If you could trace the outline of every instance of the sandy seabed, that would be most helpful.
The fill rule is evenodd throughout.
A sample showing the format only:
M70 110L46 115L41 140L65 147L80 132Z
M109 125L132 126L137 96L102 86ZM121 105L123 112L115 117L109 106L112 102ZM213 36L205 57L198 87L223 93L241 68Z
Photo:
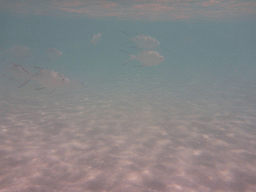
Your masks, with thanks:
M57 92L47 92L47 90L28 90L15 88L1 91L0 98L0 192L51 192L56 191L67 192L102 191L125 192L181 191L188 192L205 192L209 191L238 192L256 191L256 110L254 106L235 98L216 95L224 95L211 92L200 92L187 89L179 92L162 93L142 91L96 91L88 90L63 96Z

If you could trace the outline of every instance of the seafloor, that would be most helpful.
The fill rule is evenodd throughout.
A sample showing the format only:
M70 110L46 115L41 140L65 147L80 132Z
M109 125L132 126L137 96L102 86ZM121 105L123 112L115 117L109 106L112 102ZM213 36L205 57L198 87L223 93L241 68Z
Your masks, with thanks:
M0 105L0 192L30 192L34 191L47 192L59 191L66 192L102 191L131 192L175 191L198 192L217 191L230 192L256 191L256 113L253 96L245 98L237 92L228 90L202 89L189 86L171 91L154 91L139 89L101 89L85 88L79 91L68 92L57 90L49 91L45 89L36 91L29 86L22 88L3 86L1 90Z

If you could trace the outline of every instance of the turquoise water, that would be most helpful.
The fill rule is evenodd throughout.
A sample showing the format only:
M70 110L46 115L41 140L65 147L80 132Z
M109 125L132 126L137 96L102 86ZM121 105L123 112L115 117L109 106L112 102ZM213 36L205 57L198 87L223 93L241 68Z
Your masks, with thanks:
M0 191L158 191L256 191L256 142L256 89L255 85L256 51L255 22L250 20L233 22L201 21L157 21L128 21L105 19L93 19L28 15L20 17L8 14L2 14L0 36L1 47L0 118ZM159 40L160 45L154 50L165 57L165 61L156 66L136 67L142 64L137 60L121 65L131 58L120 50L136 55L141 51L136 46L122 31L133 37L143 33ZM35 67L61 73L73 83L59 84L52 87L42 86L45 80L35 75L41 70ZM19 87L25 81L12 74L10 68L13 62L34 74L29 83ZM49 47L58 49L63 54L54 60L47 57L46 52ZM100 41L96 45L85 43L100 31ZM29 55L23 56L24 46L29 49ZM15 45L23 46L14 52L10 51ZM52 84L58 80L50 77Z

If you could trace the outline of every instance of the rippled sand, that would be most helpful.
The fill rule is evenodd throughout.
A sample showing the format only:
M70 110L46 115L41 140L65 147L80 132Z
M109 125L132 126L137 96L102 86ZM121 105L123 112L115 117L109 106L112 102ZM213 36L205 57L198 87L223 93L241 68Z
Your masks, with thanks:
M256 191L256 112L255 107L234 98L225 98L211 92L202 93L196 90L186 90L181 93L161 93L118 91L98 91L88 90L64 96L55 92L27 90L12 89L1 93L0 102L0 192L59 191L67 192L102 191L131 192L172 191L201 192L212 191Z

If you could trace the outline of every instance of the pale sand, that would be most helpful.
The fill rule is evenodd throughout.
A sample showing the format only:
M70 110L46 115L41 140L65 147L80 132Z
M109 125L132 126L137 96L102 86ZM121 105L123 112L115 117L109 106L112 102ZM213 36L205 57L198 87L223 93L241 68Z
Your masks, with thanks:
M92 90L64 96L54 93L24 89L7 90L5 93L1 92L0 103L0 192L60 191L65 192L104 191L125 192L182 191L187 192L228 191L256 191L256 111L254 107L245 102L214 95L212 93L202 94L197 91L188 90L178 93L159 93L121 91L111 92L93 92Z

